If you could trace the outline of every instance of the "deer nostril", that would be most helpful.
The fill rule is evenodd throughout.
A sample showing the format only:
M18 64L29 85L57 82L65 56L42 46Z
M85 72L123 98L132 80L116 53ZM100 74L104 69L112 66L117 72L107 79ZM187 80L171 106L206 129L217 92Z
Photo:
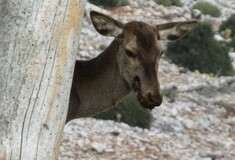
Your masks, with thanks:
M147 96L150 104L156 106L160 106L162 102L162 96L161 95L157 96L155 96L150 93L148 93Z

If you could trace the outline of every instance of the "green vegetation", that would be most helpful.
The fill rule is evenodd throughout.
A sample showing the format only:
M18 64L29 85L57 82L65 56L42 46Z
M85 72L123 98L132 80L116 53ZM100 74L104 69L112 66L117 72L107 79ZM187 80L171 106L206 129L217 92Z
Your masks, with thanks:
M210 24L205 22L198 25L199 26L190 33L181 39L173 43L169 43L166 55L175 63L180 66L185 67L193 71L198 70L203 73L211 73L218 76L229 76L234 75L234 71L228 54L228 50L221 44L214 39L214 33Z
M201 11L203 13L201 14L206 14L211 16L213 17L217 17L221 16L221 12L217 6L215 6L212 4L208 2L200 2L196 3L193 7L193 9L197 9Z
M230 44L231 48L233 48L233 51L235 51L235 36L233 36L233 37Z
M105 8L111 8L120 6L124 6L129 5L129 1L127 0L88 0L89 2L95 5L99 6L103 6Z
M232 31L232 30L228 28L223 31L221 31L221 35L225 38L227 39L231 37Z
M231 31L230 35L231 37L235 36L235 14L231 15L226 21L222 22L222 23L219 29L220 32L226 32L227 29L227 31L230 30Z
M182 4L180 0L155 0L155 2L161 5L168 6L173 6L171 5L178 6L182 6Z
M231 38L231 42L230 42L226 44L228 49L234 51L235 49L235 14L231 15L228 19L223 22L222 23L219 29L219 32L220 30L222 36L227 39Z
M143 108L139 103L134 93L131 93L116 107L104 112L98 114L94 116L95 118L107 120L113 120L117 122L123 122L128 124L131 126L137 126L143 128L150 128L151 116L150 112L146 109Z
M227 37L229 38L229 41L225 41L221 43L226 47L228 51L233 52L235 51L235 36L231 37Z

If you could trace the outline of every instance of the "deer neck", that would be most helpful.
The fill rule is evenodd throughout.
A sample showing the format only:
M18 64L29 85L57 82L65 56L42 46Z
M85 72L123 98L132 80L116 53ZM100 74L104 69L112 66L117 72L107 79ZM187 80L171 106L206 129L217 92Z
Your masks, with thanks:
M108 48L97 57L89 61L77 61L75 69L74 80L75 85L77 93L80 99L80 104L77 113L79 117L89 116L106 110L114 106L124 97L129 93L131 89L126 82L122 77L118 68L117 60L117 56L119 48L119 44L115 39Z

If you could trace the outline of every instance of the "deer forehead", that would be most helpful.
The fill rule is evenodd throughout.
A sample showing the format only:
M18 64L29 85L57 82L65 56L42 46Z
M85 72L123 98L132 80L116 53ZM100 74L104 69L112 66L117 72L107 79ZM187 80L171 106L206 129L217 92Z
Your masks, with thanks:
M132 21L128 23L124 26L123 34L124 32L124 39L126 42L128 50L129 49L133 51L140 50L148 52L155 50L155 52L160 52L158 51L162 49L160 42L157 37L158 35L156 31L155 27L149 25L143 22L136 21Z
M134 35L128 37L126 41L126 49L130 50L134 52L143 52L147 54L152 54L156 55L163 50L162 42L159 40L156 39L158 38L154 35L153 34L151 38L147 36L149 35L143 36L139 36L134 34Z

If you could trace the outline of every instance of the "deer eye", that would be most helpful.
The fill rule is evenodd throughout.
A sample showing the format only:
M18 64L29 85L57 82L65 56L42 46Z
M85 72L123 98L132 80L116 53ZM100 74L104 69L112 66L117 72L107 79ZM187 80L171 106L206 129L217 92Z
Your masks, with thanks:
M136 55L131 51L127 49L126 50L126 55L129 57L135 57Z

